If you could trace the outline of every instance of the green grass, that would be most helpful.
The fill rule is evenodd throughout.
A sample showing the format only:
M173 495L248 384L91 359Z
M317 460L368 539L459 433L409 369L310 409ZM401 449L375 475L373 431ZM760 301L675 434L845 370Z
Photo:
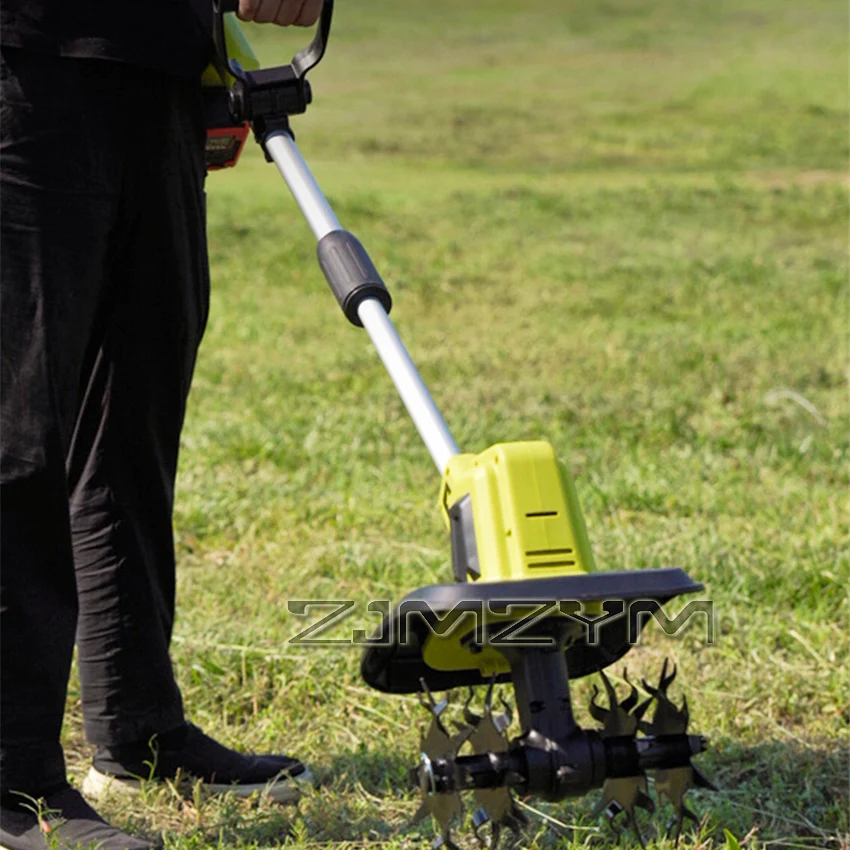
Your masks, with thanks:
M702 764L721 791L692 795L702 825L680 842L682 849L725 846L727 829L746 847L848 847L850 689L848 624L847 185L847 8L841 2L616 0L602 2L364 0L341 4L327 59L313 75L315 106L295 124L300 145L344 223L368 245L396 300L393 318L463 448L477 452L498 441L546 437L573 468L600 568L679 565L705 584L719 614L719 642L708 647L696 629L673 642L654 630L627 659L633 675L655 676L664 655L676 659L696 730L712 738ZM297 752L316 766L324 785L297 809L194 798L151 788L141 801L105 808L114 821L145 832L165 828L169 848L354 846L427 847L430 826L407 827L417 803L405 780L425 717L414 699L378 695L359 682L355 650L297 652L286 642L303 624L286 611L287 598L389 598L450 576L448 541L438 519L436 473L366 337L343 321L315 264L313 239L272 167L252 148L237 169L208 179L213 301L185 428L176 520L181 585L173 658L192 719L232 746ZM609 833L589 816L598 795L572 802L534 805L562 826L533 815L524 847L600 847ZM79 777L87 759L74 683L65 730L72 770ZM266 65L289 56L302 38L263 29L251 33ZM584 721L591 683L579 681L573 693Z

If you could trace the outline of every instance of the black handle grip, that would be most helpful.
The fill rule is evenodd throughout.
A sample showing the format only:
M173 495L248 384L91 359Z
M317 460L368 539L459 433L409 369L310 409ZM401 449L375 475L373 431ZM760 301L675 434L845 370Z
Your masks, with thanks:
M324 0L318 26L311 44L297 53L291 63L298 77L302 77L320 62L325 53L330 34L333 12L334 0Z
M334 0L324 0L319 23L311 43L294 56L290 65L296 78L303 78L305 74L319 63L325 52L330 34L333 12ZM213 38L218 59L222 67L239 79L244 73L238 63L231 62L228 56L222 14L238 11L238 0L212 0L213 10Z

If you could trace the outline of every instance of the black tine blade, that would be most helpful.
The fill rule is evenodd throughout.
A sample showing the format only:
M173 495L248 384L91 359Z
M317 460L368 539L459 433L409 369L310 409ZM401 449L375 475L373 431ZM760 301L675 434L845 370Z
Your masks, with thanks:
M682 803L678 809L676 817L675 847L678 847L682 833L684 829L684 822L686 818L690 820L694 823L699 825L699 820L695 813Z
M636 797L635 804L636 807L640 807L646 810L649 814L653 814L656 808L654 800L647 794L642 791L639 791Z
M504 698L500 695L500 701L504 710L503 714L501 716L503 719L502 728L505 729L510 726L513 720L513 711L511 707Z
M446 829L438 838L432 846L433 850L437 850L441 847L445 847L449 850L461 850L461 848L452 840L449 829Z
M642 678L641 682L645 691L650 694L652 698L659 698L660 694L659 689L652 685L646 678Z
M616 691L614 687L602 669L599 672L603 682L604 687L608 696L609 702L609 709L614 709L618 703Z
M628 821L634 833L642 847L646 848L645 840L638 826L637 821L633 814L629 814Z
M492 700L496 679L495 674L490 680L485 697L484 708L485 706L485 713L492 713Z
M695 813L684 804L681 807L681 812L683 819L686 818L690 820L695 824L699 824L699 819Z
M596 700L600 693L598 688L595 684L592 686L593 692L589 707L589 711L592 717L599 722L604 724L606 718L608 714L609 710L598 704Z
M626 667L623 671L623 677L630 689L630 693L619 705L626 711L631 713L633 708L637 705L639 697L637 689L631 681L629 680Z
M410 822L411 825L416 825L424 819L430 814L430 810L428 806L424 803L422 803L417 810L413 816Z
M474 689L470 686L468 689L468 696L464 704L463 713L466 723L474 727L479 722L481 718L473 712L471 711L470 706L474 698Z
M718 791L719 789L700 771L696 767L692 767L693 773L693 782L696 787L702 788L707 790Z
M669 676L666 675L667 661L666 657L662 668L662 672L659 684L659 689L666 694L667 690L675 679L677 674L677 666L673 663L671 672Z
M418 697L421 704L428 709L431 710L437 705L430 690L424 678L420 678L420 690L418 694Z
M468 704L464 708L463 714L467 725L471 726L473 728L479 724L483 718L469 709Z
M632 712L632 714L636 719L641 720L648 709L654 700L654 697L649 697L638 705Z

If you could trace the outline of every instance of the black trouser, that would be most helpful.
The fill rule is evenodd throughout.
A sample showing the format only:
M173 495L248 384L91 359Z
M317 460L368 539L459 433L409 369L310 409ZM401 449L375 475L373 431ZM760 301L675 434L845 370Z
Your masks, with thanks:
M73 647L76 635L86 735L96 745L140 740L183 723L183 710L168 654L174 611L174 551L171 523L179 437L196 354L208 312L209 288L205 235L203 129L199 85L107 61L62 58L3 48L1 137L2 319L2 421L0 699L3 792L18 789L34 793L65 780L65 769L59 739Z

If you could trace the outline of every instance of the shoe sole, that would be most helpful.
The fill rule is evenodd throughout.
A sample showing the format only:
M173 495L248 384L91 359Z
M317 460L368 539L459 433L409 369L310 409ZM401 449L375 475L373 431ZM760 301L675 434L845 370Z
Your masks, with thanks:
M290 803L299 801L305 788L312 788L314 784L313 776L307 767L297 776L283 776L265 783L241 784L201 783L203 791L212 795L234 794L239 797L248 797L254 794L260 794L277 803ZM81 793L90 800L99 801L112 795L132 796L141 793L142 781L135 779L119 778L102 773L92 766L82 783Z
M164 845L161 843L150 843L150 850L164 850ZM85 845L86 849L92 846L100 847L100 843L92 842ZM14 848L8 847L4 844L0 844L0 850L14 850ZM46 838L43 846L47 848L54 846L48 843L50 839ZM74 847L80 847L84 846L79 844ZM62 846L68 846L67 844Z

